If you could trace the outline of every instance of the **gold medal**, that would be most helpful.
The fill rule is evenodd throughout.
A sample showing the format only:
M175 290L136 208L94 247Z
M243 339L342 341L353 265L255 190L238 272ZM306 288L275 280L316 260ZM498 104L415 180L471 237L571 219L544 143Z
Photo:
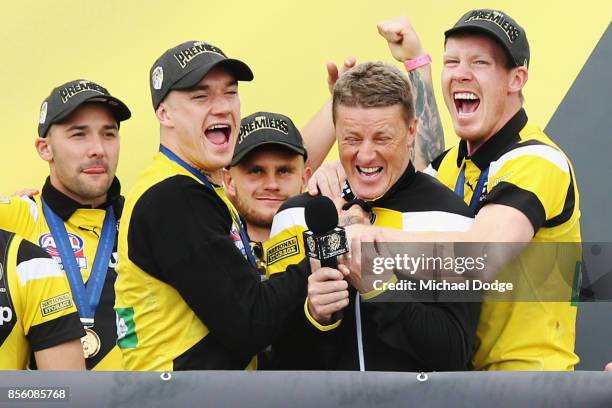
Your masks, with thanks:
M86 333L81 339L82 346L85 359L93 357L99 352L101 343L98 335L93 329L89 327L85 327L84 329Z

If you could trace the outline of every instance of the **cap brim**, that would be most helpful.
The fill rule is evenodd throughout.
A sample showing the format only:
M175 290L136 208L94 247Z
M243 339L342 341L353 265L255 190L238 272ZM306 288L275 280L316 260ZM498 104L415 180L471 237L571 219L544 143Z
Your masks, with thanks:
M75 106L63 112L54 118L53 123L58 123L62 121L72 114L77 109L85 103L99 103L107 106L113 115L115 119L119 122L129 119L131 116L131 112L127 106L121 100L109 95L93 95L84 99Z
M234 166L240 161L248 154L254 150L263 146L276 145L284 147L294 152L303 156L305 161L307 158L307 153L305 148L296 146L291 144L280 141L265 141L246 148L233 156L230 166Z
M243 62L236 59L223 59L212 63L199 67L190 72L171 86L170 89L184 89L193 87L201 81L203 77L207 75L213 68L225 68L234 75L237 81L249 81L253 80L254 76L250 68Z
M503 47L506 53L514 65L518 65L512 56L512 52L507 45L503 40L499 38L499 32L489 28L481 26L467 25L461 25L463 26L454 27L444 32L445 39L452 35L463 32L478 32L487 34L491 36L496 39L497 43Z

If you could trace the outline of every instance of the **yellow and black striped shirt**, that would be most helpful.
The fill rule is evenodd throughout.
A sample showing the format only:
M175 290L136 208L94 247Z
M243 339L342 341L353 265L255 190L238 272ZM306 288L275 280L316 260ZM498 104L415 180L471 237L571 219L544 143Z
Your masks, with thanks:
M0 229L0 370L26 369L32 351L38 351L80 338L85 334L74 305L67 279L58 266L42 249L20 237Z
M530 221L535 232L532 243L575 243L581 241L579 195L571 163L558 146L539 128L527 123L526 112L522 108L501 130L486 142L470 157L467 153L467 146L465 140L443 153L424 171L434 176L450 189L454 190L461 171L465 167L464 201L470 203L480 176L488 167L488 174L483 192L477 199L477 211L488 203L505 205L521 211ZM482 370L571 370L579 360L574 351L575 337L576 307L571 303L572 287L567 285L567 302L484 302L478 332L478 348L474 358L474 368ZM519 285L531 285L533 276L539 273L537 259L523 254L521 262ZM575 281L576 265L581 259L579 253L567 269L559 272L565 281Z
M42 197L49 206L64 222L77 264L80 268L84 283L88 282L95 256L107 207L112 205L116 219L120 220L123 199L120 195L120 184L116 177L109 190L107 202L94 209L89 206L79 204L53 187L48 177L42 189ZM113 307L115 299L114 285L116 277L115 267L117 262L117 244L115 240L112 256L108 266L107 273L98 306L95 312L95 323L93 329L100 338L100 349L96 355L86 359L86 369L101 370L121 370L123 365L121 352L116 345L117 335L116 319ZM0 205L0 228L19 234L47 251L47 253L61 265L61 259L43 212L41 197L37 196L32 199L25 197L8 197Z
M237 213L220 188L209 189L197 177L159 152L153 162L141 175L127 198L119 234L119 263L116 287L116 308L119 330L118 344L124 354L125 369L159 371L213 369L256 369L256 354L273 341L283 327L288 315L303 304L309 270L302 266L290 267L285 279L262 282L256 270L248 264L239 234L239 224L232 214Z

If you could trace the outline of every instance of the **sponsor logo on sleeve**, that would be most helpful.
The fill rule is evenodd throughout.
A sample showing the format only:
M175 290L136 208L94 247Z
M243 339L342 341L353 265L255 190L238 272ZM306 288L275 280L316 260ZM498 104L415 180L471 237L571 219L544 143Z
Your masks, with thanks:
M294 236L282 241L275 245L269 248L267 252L267 264L270 265L280 260L299 254L299 247L297 237Z
M66 293L59 295L43 301L40 304L42 315L44 317L57 313L63 310L69 309L73 305L71 297L69 293Z

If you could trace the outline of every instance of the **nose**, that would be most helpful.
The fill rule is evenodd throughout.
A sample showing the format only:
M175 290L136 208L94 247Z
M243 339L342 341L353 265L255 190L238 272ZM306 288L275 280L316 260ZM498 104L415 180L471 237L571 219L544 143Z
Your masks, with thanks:
M278 191L280 187L279 183L275 174L273 173L268 175L267 175L264 181L264 189L268 191Z
M103 135L94 135L89 139L88 152L88 157L104 157L105 151L103 139Z
M375 160L376 156L376 150L374 144L370 141L364 141L359 147L356 155L357 163L364 166L369 164Z
M215 97L212 101L211 109L211 113L215 115L223 115L229 113L231 110L231 103L228 99L225 94L220 94Z
M455 66L452 72L451 79L458 82L462 82L467 81L472 79L472 72L467 63L463 61Z

